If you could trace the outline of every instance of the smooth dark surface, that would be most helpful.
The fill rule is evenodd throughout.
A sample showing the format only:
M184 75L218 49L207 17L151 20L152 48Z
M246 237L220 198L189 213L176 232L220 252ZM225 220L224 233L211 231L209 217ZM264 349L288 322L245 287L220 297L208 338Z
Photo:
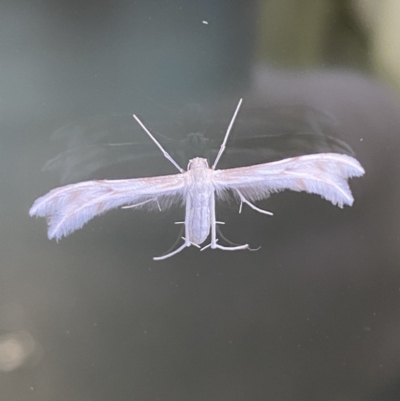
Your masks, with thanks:
M0 401L251 400L308 401L399 400L400 342L400 161L400 103L398 97L380 82L357 71L331 70L282 71L256 62L254 35L260 19L253 2L129 1L111 2L11 2L1 4L0 199ZM284 192L258 204L275 213L269 218L246 208L240 216L237 205L218 206L218 218L226 222L222 232L233 241L262 247L258 252L230 252L187 250L163 262L153 262L152 257L162 254L175 241L180 229L172 223L182 219L183 208L161 214L119 209L96 219L58 244L46 238L45 221L28 218L28 211L34 199L60 184L58 174L40 171L47 160L68 149L68 142L50 141L51 133L70 122L95 116L136 113L149 121L156 115L161 122L193 102L202 105L221 102L228 123L240 95L248 107L264 108L280 105L311 107L337 121L333 134L351 147L366 170L365 177L350 181L356 203L342 210L313 195ZM175 172L165 159L137 160L131 176ZM206 134L213 140L221 137L221 131ZM237 166L250 161L237 158Z

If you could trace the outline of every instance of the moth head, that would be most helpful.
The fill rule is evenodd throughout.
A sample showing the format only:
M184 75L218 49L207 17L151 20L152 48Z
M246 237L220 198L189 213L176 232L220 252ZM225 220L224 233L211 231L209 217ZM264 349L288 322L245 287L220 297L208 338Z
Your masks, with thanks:
M197 157L190 160L189 161L188 165L187 170L193 169L204 168L202 169L206 168L208 169L209 167L207 159Z

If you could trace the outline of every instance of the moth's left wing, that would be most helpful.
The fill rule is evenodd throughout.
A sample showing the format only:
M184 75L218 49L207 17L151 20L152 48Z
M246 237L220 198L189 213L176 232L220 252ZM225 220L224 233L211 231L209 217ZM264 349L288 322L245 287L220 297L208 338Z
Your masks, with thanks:
M183 198L185 181L185 173L179 174L155 177L119 180L100 180L77 183L54 189L36 200L30 210L30 216L46 217L48 224L48 237L59 239L82 227L85 223L94 217L112 209L123 206L140 206L156 208L169 206L175 202L181 202Z
M318 194L341 208L344 204L352 205L354 199L347 182L347 178L363 176L364 170L358 161L352 157L334 153L322 153L290 158L274 162L245 167L222 170L216 170L213 175L215 187L218 195L223 197L225 190L231 190L235 193L236 188L246 199L255 201L268 197L270 193L281 191L286 189Z
M94 178L93 175L100 170L102 175L104 175L104 169L120 163L124 163L143 159L147 160L155 156L159 157L160 151L155 147L153 143L134 142L130 143L113 143L89 145L68 150L59 154L50 160L42 167L42 171L59 171L61 184L66 184L72 182L90 178Z

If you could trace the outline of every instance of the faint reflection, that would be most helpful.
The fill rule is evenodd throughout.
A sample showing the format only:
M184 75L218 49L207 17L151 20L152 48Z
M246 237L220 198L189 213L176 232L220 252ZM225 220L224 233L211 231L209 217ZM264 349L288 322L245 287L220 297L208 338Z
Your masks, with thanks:
M26 363L36 352L38 348L36 343L31 334L25 331L19 331L21 332L12 333L0 336L0 371L10 372L19 368L26 364Z

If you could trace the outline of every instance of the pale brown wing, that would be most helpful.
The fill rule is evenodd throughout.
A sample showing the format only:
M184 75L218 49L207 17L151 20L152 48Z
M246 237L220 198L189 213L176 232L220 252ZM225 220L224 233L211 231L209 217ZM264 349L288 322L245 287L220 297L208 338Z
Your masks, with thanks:
M256 165L252 166L215 171L213 177L217 193L220 197L224 197L224 191L237 189L249 200L260 200L268 197L270 193L286 190L301 191L318 194L341 208L344 204L352 205L354 199L347 182L348 178L362 176L365 171L355 158L345 155L330 153L322 153L285 159L275 162Z
M30 216L46 217L48 224L48 237L58 239L69 234L78 229L95 216L117 207L133 205L148 207L160 207L165 208L174 203L183 201L185 174L180 174L145 178L116 180L104 180L90 181L73 184L54 189L36 200L30 210Z

